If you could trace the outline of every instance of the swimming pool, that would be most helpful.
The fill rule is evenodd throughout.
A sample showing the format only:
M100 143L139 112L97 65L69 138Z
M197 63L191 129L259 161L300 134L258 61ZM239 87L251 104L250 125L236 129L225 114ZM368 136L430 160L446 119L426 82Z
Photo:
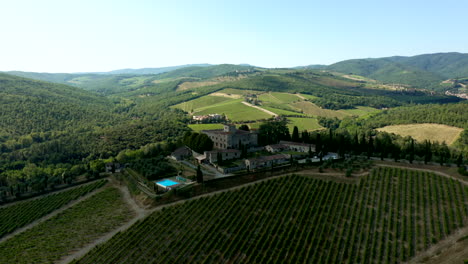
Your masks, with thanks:
M157 182L157 184L165 187L168 187L179 184L178 182L175 182L171 180L167 179Z

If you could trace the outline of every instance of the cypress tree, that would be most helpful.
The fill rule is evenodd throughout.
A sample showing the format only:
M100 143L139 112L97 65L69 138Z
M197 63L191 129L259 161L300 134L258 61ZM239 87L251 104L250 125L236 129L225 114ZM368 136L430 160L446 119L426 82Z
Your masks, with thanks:
M197 182L199 183L203 183L203 175L200 165L198 165L196 173Z
M292 136L292 141L295 142L300 142L299 133L297 126L294 126Z
M411 138L411 140L409 152L409 160L410 164L412 164L414 159L414 154L415 150L414 143L414 139Z

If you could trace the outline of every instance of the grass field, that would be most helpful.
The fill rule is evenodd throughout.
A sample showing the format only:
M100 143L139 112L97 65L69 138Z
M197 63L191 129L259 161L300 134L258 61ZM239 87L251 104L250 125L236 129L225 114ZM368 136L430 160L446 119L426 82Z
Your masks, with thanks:
M288 122L288 127L291 133L292 133L294 126L297 126L299 131L308 130L306 131L311 131L320 129L324 129L323 128L322 126L318 124L318 122L316 118L304 118L288 117L287 119L291 122Z
M262 91L251 90L237 89L231 88L227 88L220 91L218 92L229 94L245 95L252 94L258 94L265 93Z
M260 110L242 104L243 99L230 99L230 101L210 106L207 106L203 108L198 108L195 112L196 115L202 115L218 113L219 114L225 114L230 121L240 121L255 120L271 118L272 116Z
M299 96L303 97L309 100L317 99L319 97L307 94L299 94Z
M188 127L194 131L196 132L200 132L202 130L222 129L224 124L189 124Z
M405 136L412 136L415 140L420 141L428 140L442 142L446 141L446 144L450 145L456 141L464 129L460 128L438 124L430 124L426 123L424 124L419 124L397 125L387 126L376 130L380 131L384 131L390 133L394 133L398 135Z
M285 263L383 263L402 263L465 226L468 219L468 188L458 181L426 172L389 168L377 168L356 183L341 183L294 175L261 182L243 188L193 200L157 211L126 231L118 234L104 244L94 249L75 263Z
M336 111L339 112L344 113L348 115L353 115L361 117L367 115L371 113L375 113L380 111L380 110L375 108L363 106L357 106L356 109L352 109L340 110Z
M296 95L288 93L270 92L268 93L264 93L258 96L258 97L262 102L267 103L269 102L274 103L278 103L287 104L298 101L303 100Z
M291 111L286 110L278 108L267 106L261 106L262 108L270 111L275 113L279 115L294 115L305 116L305 114L297 112Z
M350 115L341 112L327 109L323 109L316 105L310 102L306 101L300 101L302 102L297 102L292 104L295 108L302 109L305 114L312 116L320 116L327 117L331 118L336 117L341 119Z
M105 233L110 231L121 225L132 217L132 213L125 202L121 198L121 194L116 188L108 188L84 201L68 209L54 217L0 244L0 263L51 263L56 261L70 252L100 237Z
M225 97L215 96L204 96L193 100L181 103L174 106L172 107L181 109L187 112L191 112L192 110L196 112L204 109L207 107L215 106L216 105L231 101L233 99Z

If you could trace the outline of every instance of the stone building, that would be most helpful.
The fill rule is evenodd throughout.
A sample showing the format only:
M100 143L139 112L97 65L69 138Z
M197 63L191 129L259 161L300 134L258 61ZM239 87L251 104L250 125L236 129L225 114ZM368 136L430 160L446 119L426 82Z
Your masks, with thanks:
M213 142L215 149L239 149L239 142L244 146L251 147L255 147L258 143L258 136L256 131L250 131L238 130L234 125L228 124L230 125L224 125L224 129L208 130L202 130L201 133L208 135Z

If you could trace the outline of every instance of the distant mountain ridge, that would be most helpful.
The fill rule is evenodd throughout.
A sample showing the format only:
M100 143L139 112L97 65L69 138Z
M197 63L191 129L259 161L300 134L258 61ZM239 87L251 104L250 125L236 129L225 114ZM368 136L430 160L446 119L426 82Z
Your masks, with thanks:
M313 64L291 68L298 70L322 70L347 74L364 76L388 84L401 84L417 88L445 91L447 87L441 84L444 80L468 77L468 54L464 53L451 52L445 53L426 54L414 56L397 56L378 58L356 59L347 60L328 65ZM206 64L188 64L176 66L156 68L128 69L122 69L106 72L76 73L43 73L12 71L5 73L23 77L75 86L89 90L108 93L110 90L125 86L134 89L143 86L151 85L157 80L180 78L194 78L205 79L240 72L250 72L265 69L247 64L220 64L216 65Z
M158 74L167 72L183 68L190 67L205 67L214 66L211 64L186 64L188 65L183 65L164 67L153 68L127 69L123 69L115 70L107 72L99 72L99 74L134 74L138 75L153 74Z
M438 89L440 82L447 79L468 77L468 54L452 52L450 53L444 53L426 54L408 57L398 56L380 58L358 59L346 60L328 66L324 69L342 73L359 75L381 81L387 83L394 83L405 84L420 88Z

